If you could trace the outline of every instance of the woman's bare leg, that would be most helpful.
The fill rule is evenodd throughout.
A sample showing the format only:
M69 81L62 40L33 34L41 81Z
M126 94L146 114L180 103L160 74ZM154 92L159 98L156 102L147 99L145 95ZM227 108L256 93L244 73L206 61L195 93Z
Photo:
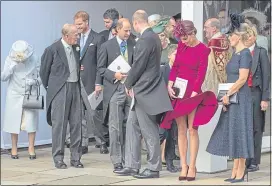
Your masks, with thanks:
M161 152L162 162L165 162L165 147L166 141L165 139L161 145Z
M18 138L18 134L11 133L13 134L11 134L12 146L11 155L17 155L17 148Z
M232 179L236 178L237 173L239 165L239 159L234 159L232 173L231 177Z
M190 162L189 169L187 177L195 177L196 173L196 160L198 152L199 146L199 139L198 132L197 128L193 127L194 118L195 116L195 110L194 111L188 115L188 124L190 140Z
M240 179L244 176L246 167L246 159L242 158L240 158L238 159L239 163L238 168L236 176L236 179Z
M181 165L182 169L180 175L180 176L185 177L186 177L187 173L187 147L188 143L187 136L187 129L186 116L183 116L176 119L178 130L178 144L180 157L181 161Z
M31 132L33 133L28 133L29 141L29 146L28 151L30 155L35 155L35 148L34 150L35 142L35 138L36 132Z

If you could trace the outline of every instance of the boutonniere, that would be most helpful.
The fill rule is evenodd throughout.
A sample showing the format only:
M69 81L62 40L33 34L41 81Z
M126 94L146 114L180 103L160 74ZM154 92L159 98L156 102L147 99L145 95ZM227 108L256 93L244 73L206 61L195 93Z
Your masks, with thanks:
M78 52L80 51L80 47L78 45L76 48L77 53Z

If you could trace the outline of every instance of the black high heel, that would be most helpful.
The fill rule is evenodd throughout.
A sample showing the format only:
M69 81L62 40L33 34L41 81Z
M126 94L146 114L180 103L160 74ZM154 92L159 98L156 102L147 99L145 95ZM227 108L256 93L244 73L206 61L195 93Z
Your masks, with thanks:
M29 155L29 159L32 160L36 159L36 154L32 155Z
M231 183L235 183L244 182L244 178L246 175L247 179L247 183L248 181L248 172L246 168L243 176L241 179L235 179L231 181Z
M11 153L11 159L19 159L19 156L17 155L12 155Z

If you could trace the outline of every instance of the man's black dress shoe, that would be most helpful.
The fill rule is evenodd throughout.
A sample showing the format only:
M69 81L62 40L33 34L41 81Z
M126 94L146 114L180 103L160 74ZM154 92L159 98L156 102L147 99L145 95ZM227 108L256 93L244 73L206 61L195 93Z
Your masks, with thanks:
M250 172L254 172L259 170L259 166L257 165L250 165L247 167L247 171Z
M113 172L121 176L132 176L139 173L139 170L137 169L127 168L127 167L121 170L117 170Z
M167 169L169 172L174 173L179 171L179 169L178 168L174 166L173 161L167 161L166 163Z
M78 160L77 161L73 160L70 161L71 166L75 167L76 168L84 168L83 164Z
M70 148L70 144L68 143L66 143L66 147L69 148Z
M114 164L114 171L113 172L117 171L121 171L123 168L122 164L120 163L116 163L118 164Z
M148 169L146 169L141 173L137 174L132 177L140 179L155 178L159 178L159 171L152 171Z
M107 147L106 144L102 144L100 148L100 154L108 154L109 152Z
M83 146L82 149L82 154L87 154L88 152L88 146Z
M62 161L58 161L55 163L55 167L59 169L67 169L67 165Z

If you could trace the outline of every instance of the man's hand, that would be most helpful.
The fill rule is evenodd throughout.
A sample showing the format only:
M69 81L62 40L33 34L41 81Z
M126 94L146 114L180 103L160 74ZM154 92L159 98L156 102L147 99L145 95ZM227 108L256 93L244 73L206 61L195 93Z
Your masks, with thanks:
M262 111L266 111L268 107L268 101L261 101L261 105L260 103L261 109Z
M119 73L121 72L116 72L115 75L115 79L120 80L121 80L126 77L128 76L125 74Z
M129 89L125 88L126 94L132 98L133 96L134 98L134 94L132 89L128 90Z
M98 95L99 95L99 94L102 90L102 86L100 85L96 85L95 88L95 94Z

